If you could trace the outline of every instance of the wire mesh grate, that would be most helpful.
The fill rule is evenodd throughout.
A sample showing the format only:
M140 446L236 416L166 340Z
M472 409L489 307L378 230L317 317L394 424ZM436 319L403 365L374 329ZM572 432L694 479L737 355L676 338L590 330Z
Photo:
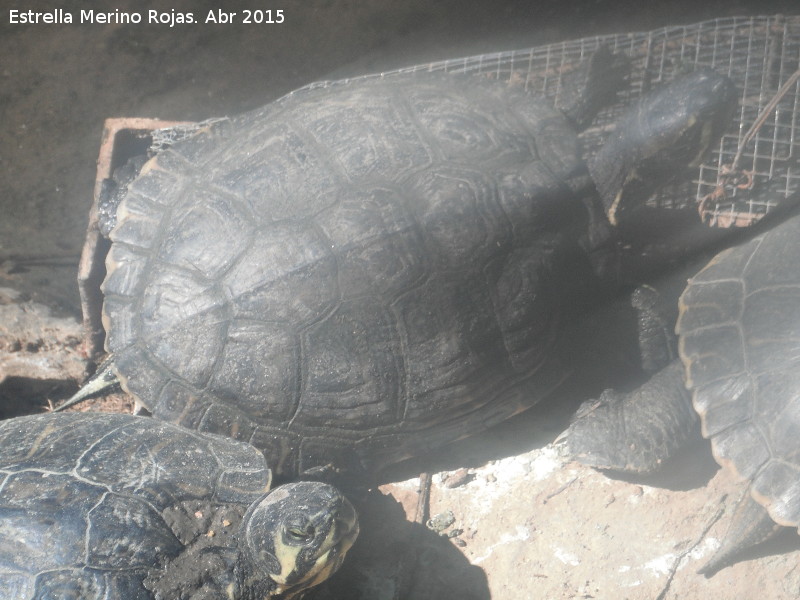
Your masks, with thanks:
M653 88L688 70L707 66L727 75L734 81L741 95L739 113L717 148L689 181L666 188L650 200L651 204L668 208L683 208L700 204L706 212L704 218L722 226L751 223L800 188L800 139L798 119L800 104L800 83L795 83L763 125L743 149L739 165L750 176L748 189L730 185L719 195L719 176L737 153L747 131L778 90L800 66L800 15L721 18L688 25L668 27L651 31L598 36L524 49L432 62L365 77L388 77L405 73L440 71L459 73L485 74L545 96L558 103L563 78L603 44L616 52L624 52L631 58L632 68L629 87L619 95L618 101L601 112L592 127L582 134L587 153L595 152L623 110ZM332 85L332 82L318 82L311 87Z

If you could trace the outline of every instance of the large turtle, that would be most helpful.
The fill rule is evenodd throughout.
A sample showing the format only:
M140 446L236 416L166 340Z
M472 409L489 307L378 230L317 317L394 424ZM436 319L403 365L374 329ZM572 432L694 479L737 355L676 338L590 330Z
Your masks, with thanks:
M332 485L314 482L289 483L269 491L271 474L262 454L247 444L132 415L62 413L23 417L0 422L0 587L3 599L148 600L156 598L251 599L290 598L329 577L339 566L359 531L354 508Z
M796 215L736 247L721 252L690 280L680 299L677 326L680 358L641 387L626 395L606 390L599 401L585 404L567 436L572 450L581 462L603 468L646 473L656 471L692 434L699 414L703 436L710 438L714 456L721 466L731 469L750 486L739 503L722 547L699 572L711 574L730 562L742 549L766 540L784 526L800 526L800 299L800 216Z
M727 127L737 99L730 80L706 69L683 76L634 107L593 162L591 178L581 155L575 123L587 123L602 102L616 94L620 60L601 51L590 62L585 86L568 105L569 118L540 99L485 78L445 75L369 78L304 89L253 112L215 124L148 161L123 198L110 239L103 316L111 367L96 380L116 379L158 418L247 440L265 452L278 472L289 475L328 465L353 472L370 471L484 429L536 403L562 383L575 365L570 335L584 307L600 300L601 282L616 279L613 221L702 156Z

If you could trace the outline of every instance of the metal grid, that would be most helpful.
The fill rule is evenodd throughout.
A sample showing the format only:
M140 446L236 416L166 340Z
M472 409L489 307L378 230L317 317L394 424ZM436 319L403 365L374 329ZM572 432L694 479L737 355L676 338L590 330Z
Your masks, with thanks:
M722 226L751 223L800 187L800 83L795 83L764 124L744 148L739 164L741 168L752 172L753 185L749 190L727 185L724 196L715 193L723 165L730 164L742 144L745 133L781 87L800 66L800 16L724 18L643 32L598 36L525 49L434 62L365 77L388 77L400 74L434 71L485 74L543 95L556 102L561 91L561 79L603 44L632 58L632 70L629 88L620 94L618 102L602 111L592 127L582 134L588 153L596 150L623 110L643 94L686 70L708 66L731 77L741 94L738 116L714 152L688 182L662 190L650 202L663 207L686 207L692 203L703 204L707 212L705 218ZM332 85L326 81L311 86Z

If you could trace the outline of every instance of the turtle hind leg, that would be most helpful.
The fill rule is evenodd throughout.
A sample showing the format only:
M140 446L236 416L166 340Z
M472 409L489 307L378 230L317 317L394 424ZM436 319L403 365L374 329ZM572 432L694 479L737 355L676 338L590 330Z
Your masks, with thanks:
M729 527L720 547L715 553L697 572L702 575L710 577L723 568L732 564L740 553L749 548L771 539L784 528L773 521L765 508L754 500L748 491L741 499L734 510Z
M567 442L571 453L579 462L598 468L640 473L653 473L691 438L696 429L697 419L683 381L683 368L679 361L675 360L634 391L625 394L606 389L599 399L587 402L582 405L566 433Z

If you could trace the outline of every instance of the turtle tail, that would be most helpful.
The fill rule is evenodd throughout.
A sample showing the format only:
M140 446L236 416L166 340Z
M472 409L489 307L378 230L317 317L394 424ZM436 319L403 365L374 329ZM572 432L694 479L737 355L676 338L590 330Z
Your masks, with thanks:
M80 388L73 396L57 407L53 409L53 412L60 412L89 398L99 394L108 394L120 387L120 383L113 360L108 358L99 365L97 370Z
M715 553L697 572L702 575L710 577L723 568L735 562L738 555L744 550L768 540L773 537L784 528L773 521L764 507L754 500L748 490L739 502L734 511L729 528L719 548Z

